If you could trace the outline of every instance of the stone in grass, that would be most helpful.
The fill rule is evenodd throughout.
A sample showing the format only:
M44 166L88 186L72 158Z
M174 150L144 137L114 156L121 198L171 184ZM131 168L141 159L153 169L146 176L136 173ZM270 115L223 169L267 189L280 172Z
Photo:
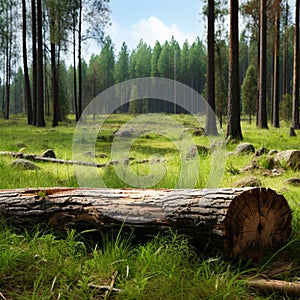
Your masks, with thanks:
M44 157L52 158L56 158L56 154L55 153L52 149L47 149L47 150L43 152L41 156Z
M259 148L255 153L255 156L262 156L263 154L267 154L268 152L268 150L264 147Z
M286 166L292 169L300 169L300 150L283 150L285 151L281 151L276 154L275 159L281 163L281 164Z
M240 144L236 147L235 153L236 152L238 154L243 154L254 153L255 151L255 150L254 146L250 143L242 143Z
M300 186L300 178L296 178L298 177L294 178L290 178L283 182L294 186Z
M208 155L210 151L210 148L206 146L202 145L196 145L198 152L199 155L204 156Z
M11 167L12 166L20 170L36 170L40 169L37 165L32 162L25 159L16 159L11 163Z
M242 188L247 187L260 187L261 185L261 183L257 177L253 176L247 178L239 180L233 183L233 187L238 187Z
M273 149L269 151L268 154L270 156L274 155L278 153L278 150L274 149Z
M16 146L20 148L24 148L27 146L23 143L21 142L18 142L17 144L16 142Z

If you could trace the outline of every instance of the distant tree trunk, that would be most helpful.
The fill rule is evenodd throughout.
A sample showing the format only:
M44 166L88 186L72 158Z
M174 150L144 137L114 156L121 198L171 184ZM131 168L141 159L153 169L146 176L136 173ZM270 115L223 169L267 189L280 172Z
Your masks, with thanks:
M45 125L44 114L44 99L43 78L43 37L42 32L43 34L42 12L42 5L41 0L37 0L37 28L38 50L37 71L38 76L37 77L37 119L36 126L39 127L44 127Z
M266 0L260 0L260 60L259 91L259 100L258 123L258 127L268 129L267 118L266 99L267 93L266 84L267 80L266 63L267 58L266 53L266 41L267 43L266 36L267 32L266 15Z
M300 0L296 0L295 13L295 17L294 38L294 57L293 78L293 100L292 121L292 126L295 130L300 128L299 121L299 24L299 16Z
M226 88L225 87L225 83L224 78L222 72L222 58L221 54L220 43L218 43L216 53L218 54L217 61L217 74L219 82L219 89L220 89L219 93L222 91L224 91L224 98L222 92L219 98L218 104L218 108L219 110L218 115L220 127L221 129L223 126L223 117L224 111L223 111L226 99L225 98L225 92Z
M259 114L259 101L260 79L260 29L259 29L258 30L257 50L257 71L258 69L257 76L257 85L256 102L256 126L258 126ZM260 25L259 27L260 28Z
M214 0L208 0L208 35L207 40L208 42L207 47L208 51L207 74L207 102L210 107L207 107L206 112L206 126L205 130L206 134L211 135L216 135L217 133L215 107L215 50L214 29L215 15Z
M284 37L283 54L283 85L282 94L284 95L288 93L288 52L287 33L288 20L289 6L287 0L286 2L285 21Z
M26 32L27 28L26 4L26 0L22 0L22 22L23 26L22 29L23 57L24 78L25 91L25 95L27 110L27 121L28 125L32 125L32 109L31 96L30 83L28 70L27 55L27 51Z
M56 53L56 46L52 41L51 43L51 50L50 48L51 56L51 60L52 80L52 90L53 108L53 112L52 127L54 127L58 126L59 118L59 108L58 89L58 83L57 72Z
M10 58L11 47L8 36L7 38L6 36L6 73L5 86L6 98L5 115L5 119L9 120L10 106L10 81L11 67L10 63L11 57Z
M240 101L239 78L239 49L238 22L238 18L239 0L230 0L230 24L229 59L229 75L228 98L228 116L227 135L227 139L243 140L242 133L240 123Z
M37 120L37 57L36 44L37 46L36 37L36 8L36 0L31 0L31 12L32 18L31 16L32 30L32 102L33 108L32 123L35 127Z
M6 20L4 20L5 24L5 49L6 63L5 70L6 68L5 79L6 102L5 111L5 119L9 119L10 111L10 89L11 85L12 57L12 34L13 36L12 29L12 21L13 23L12 16L12 8L11 4L7 3L6 2L5 8L5 12Z
M281 0L276 0L275 7L275 30L274 51L274 68L273 89L273 107L272 120L272 124L275 128L279 128L280 127L279 120L279 83L280 85L279 79L280 81L279 74L279 55L280 33L280 17L281 5L280 7Z
M80 0L79 5L79 11L78 38L78 83L79 87L78 96L78 111L77 122L81 116L82 112L82 68L81 49L81 41L82 37L81 35L82 19L82 0Z
M73 7L72 19L73 23L73 29L72 27L73 35L73 89L74 97L73 102L74 100L74 105L76 121L80 120L79 119L78 112L77 92L77 84L76 65L76 9L77 8Z

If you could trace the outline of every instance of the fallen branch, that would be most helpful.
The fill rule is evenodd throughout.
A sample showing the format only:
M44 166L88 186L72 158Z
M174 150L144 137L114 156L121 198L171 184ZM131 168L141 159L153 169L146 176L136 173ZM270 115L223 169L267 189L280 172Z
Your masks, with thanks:
M277 293L287 295L300 297L300 283L298 282L290 282L278 280L268 279L249 279L251 280L246 280L247 285L250 287L260 291L260 292L269 294L274 292Z
M34 161L39 161L56 163L61 164L73 164L77 165L90 166L100 168L104 167L108 164L104 163L100 164L101 163L87 162L70 160L58 159L57 158L45 157L34 154L27 154L20 152L0 151L0 155L7 155L16 158L20 158L29 160Z
M117 278L118 271L115 271L115 272L112 276L111 282L109 288L110 289L107 289L104 295L104 300L110 299L109 298L111 293L113 289L114 283L115 285L116 276Z
M21 152L1 151L0 150L0 155L5 155L10 156L15 158L19 158L26 159L32 161L38 161L55 163L60 164L64 164L79 165L86 166L90 167L103 168L109 165L113 165L121 163L128 164L128 160L123 161L119 161L113 160L106 163L85 162L83 161L68 160L60 159L56 158L46 157L34 154L26 154ZM156 163L158 163L162 161L159 159L154 160L156 159L148 160L150 159L146 159L142 160L132 161L131 164L135 164Z

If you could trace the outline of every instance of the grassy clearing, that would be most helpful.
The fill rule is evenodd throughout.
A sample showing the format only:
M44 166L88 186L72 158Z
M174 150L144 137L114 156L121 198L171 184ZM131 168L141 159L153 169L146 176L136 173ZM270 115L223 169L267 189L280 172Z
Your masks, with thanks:
M293 230L292 241L288 247L258 263L243 263L229 261L221 256L206 258L196 253L185 237L170 233L164 236L153 237L149 242L141 245L133 244L130 238L121 235L114 239L104 235L98 244L86 240L86 233L78 233L71 231L62 236L37 228L29 232L7 227L4 223L0 224L0 291L6 299L99 299L105 293L94 286L110 285L112 273L118 272L115 283L116 288L122 289L121 293L110 295L112 299L284 299L273 294L266 298L247 288L242 278L259 274L278 279L298 280L300 276L299 248L300 244L300 228L299 187L287 185L284 180L293 177L300 177L300 171L287 170L280 176L269 176L266 156L262 156L258 162L262 169L245 172L239 171L251 162L253 158L251 155L238 156L227 156L225 170L220 186L225 187L232 186L235 181L254 175L258 177L262 185L276 190L285 196L293 211ZM133 181L126 182L126 178L132 174L140 178L142 184L153 184L151 176L161 176L160 170L167 170L159 180L152 185L156 188L173 188L177 186L188 186L196 176L196 187L205 187L210 174L211 156L200 156L200 174L193 174L193 165L188 169L182 170L180 165L190 163L180 156L176 147L177 137L167 138L161 134L150 133L142 135L135 139L130 148L130 174L125 164L118 164L118 175L114 166L110 165L98 171L107 187L128 187ZM9 121L0 120L0 150L39 154L51 147L59 158L72 160L72 148L74 125L65 123L56 128L36 128L26 125L26 118L17 118ZM21 171L10 166L13 158L0 155L0 188L63 186L78 186L73 166L36 162L40 169L36 171ZM245 142L252 142L256 149L263 146L269 149L299 149L299 137L292 138L288 136L289 129L287 125L279 129L259 130L255 126L243 122L242 126ZM107 120L99 134L95 148L97 162L105 163L114 159L111 153L111 136L127 122L132 116L111 115ZM192 133L199 126L192 117L183 115L172 116ZM207 137L192 135L194 144L208 146L210 142ZM226 146L226 152L233 151L237 145L231 143ZM160 158L160 163L151 163L152 158ZM138 163L146 158L150 162Z

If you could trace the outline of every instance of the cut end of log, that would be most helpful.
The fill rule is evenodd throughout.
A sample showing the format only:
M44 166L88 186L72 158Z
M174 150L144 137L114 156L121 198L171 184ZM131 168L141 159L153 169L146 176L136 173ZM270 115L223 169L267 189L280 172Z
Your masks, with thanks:
M225 249L234 256L246 259L258 259L269 254L272 250L277 250L287 242L291 232L291 228L292 214L286 199L281 195L270 189L262 188L256 188L244 191L237 197L233 199L230 205L224 222L225 232Z

